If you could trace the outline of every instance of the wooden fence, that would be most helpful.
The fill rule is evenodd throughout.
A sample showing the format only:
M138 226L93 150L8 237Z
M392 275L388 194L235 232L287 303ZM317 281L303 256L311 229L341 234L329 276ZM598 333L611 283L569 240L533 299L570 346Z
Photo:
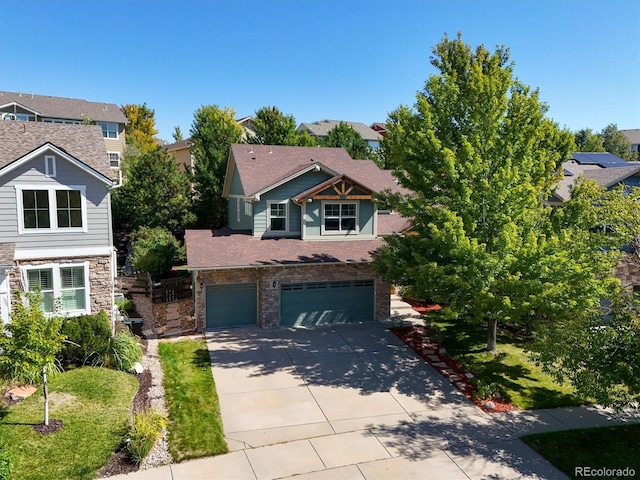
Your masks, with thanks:
M162 279L154 282L148 274L146 277L116 277L116 287L126 295L139 294L143 294L151 298L153 303L167 303L192 297L192 287L191 278L187 277L179 277L167 279Z

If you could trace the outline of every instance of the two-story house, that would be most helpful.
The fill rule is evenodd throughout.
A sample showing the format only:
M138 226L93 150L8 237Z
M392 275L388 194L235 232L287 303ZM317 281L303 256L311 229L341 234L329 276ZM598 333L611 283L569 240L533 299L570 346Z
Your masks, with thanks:
M113 307L114 251L112 237L110 202L111 173L101 127L93 125L70 125L33 122L0 121L0 314L4 323L9 320L13 291L41 291L45 312L70 316L105 311L111 318Z
M116 183L121 183L121 161L125 146L125 126L129 121L116 104L97 102L92 102L82 99L48 96L14 92L0 91L0 119L59 124L78 124L93 122L100 127L111 169L110 174Z
M325 148L237 144L231 146L223 192L229 206L229 227L219 230L188 230L185 237L188 265L193 277L197 326L202 329L258 324L264 328L380 320L388 319L390 311L390 285L374 271L371 262L376 251L383 243L382 236L404 231L409 223L396 214L378 209L372 194L383 190L402 191L389 171L380 170L371 160L354 160L342 148Z

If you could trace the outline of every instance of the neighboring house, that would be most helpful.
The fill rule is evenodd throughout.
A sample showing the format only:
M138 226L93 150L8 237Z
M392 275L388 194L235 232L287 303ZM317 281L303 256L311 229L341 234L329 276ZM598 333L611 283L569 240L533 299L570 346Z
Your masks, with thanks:
M318 139L321 139L327 136L328 132L340 124L340 121L330 120L324 120L311 123L301 123L297 130L300 131L306 131L312 136ZM365 142L372 148L380 148L380 142L383 137L380 133L369 127L363 123L355 122L342 122L352 127L355 131L359 133Z
M384 137L386 135L387 131L387 126L385 123L379 122L375 122L369 127Z
M404 231L410 224L397 214L379 210L372 195L383 190L402 191L389 171L380 170L371 160L354 160L341 148L279 146L237 144L231 146L223 192L229 206L229 226L220 230L187 230L185 237L188 265L193 277L196 323L200 329L257 324L264 328L380 320L388 318L390 311L390 285L374 271L371 262L376 250L383 245L382 236Z
M40 290L45 312L69 316L97 313L103 309L112 318L115 261L112 237L110 202L111 172L101 128L94 125L64 125L30 122L0 121L0 316L4 322L9 320L12 292Z
M627 130L620 130L620 132L624 134L631 144L631 151L636 152L639 156L640 160L640 129L629 129Z
M631 186L640 186L640 163L629 162L610 153L604 152L574 152L571 159L563 163L563 178L547 204L554 206L560 206L570 198L571 188L580 176L592 180L599 185L608 189L620 184Z
M125 126L128 122L126 117L117 105L108 103L90 101L79 99L0 91L0 118L7 120L12 120L60 124L81 124L90 120L101 127L105 146L111 170L111 178L118 184L122 182L121 161L125 147Z

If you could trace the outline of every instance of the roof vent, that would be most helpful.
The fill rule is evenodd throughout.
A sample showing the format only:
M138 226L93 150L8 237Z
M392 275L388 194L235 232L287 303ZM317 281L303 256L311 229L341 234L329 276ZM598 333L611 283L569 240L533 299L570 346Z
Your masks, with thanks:
M250 158L255 161L256 159L256 157L254 156Z

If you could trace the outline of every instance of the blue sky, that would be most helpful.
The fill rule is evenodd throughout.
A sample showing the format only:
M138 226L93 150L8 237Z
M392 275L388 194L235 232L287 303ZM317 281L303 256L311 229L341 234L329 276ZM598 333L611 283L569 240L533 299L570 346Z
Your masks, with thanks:
M0 90L79 98L116 104L145 103L154 110L160 137L170 141L174 126L179 125L187 137L197 107L214 104L234 108L237 117L252 115L263 106L274 105L300 122L333 119L369 123L386 120L388 113L402 104L412 105L425 80L435 72L429 61L432 47L447 33L451 37L462 31L463 40L473 46L483 44L492 51L497 44L509 46L517 77L524 83L540 89L541 99L549 104L549 115L561 126L574 130L587 127L598 131L613 122L621 129L640 128L640 0L437 1L401 0L170 0L0 0Z

